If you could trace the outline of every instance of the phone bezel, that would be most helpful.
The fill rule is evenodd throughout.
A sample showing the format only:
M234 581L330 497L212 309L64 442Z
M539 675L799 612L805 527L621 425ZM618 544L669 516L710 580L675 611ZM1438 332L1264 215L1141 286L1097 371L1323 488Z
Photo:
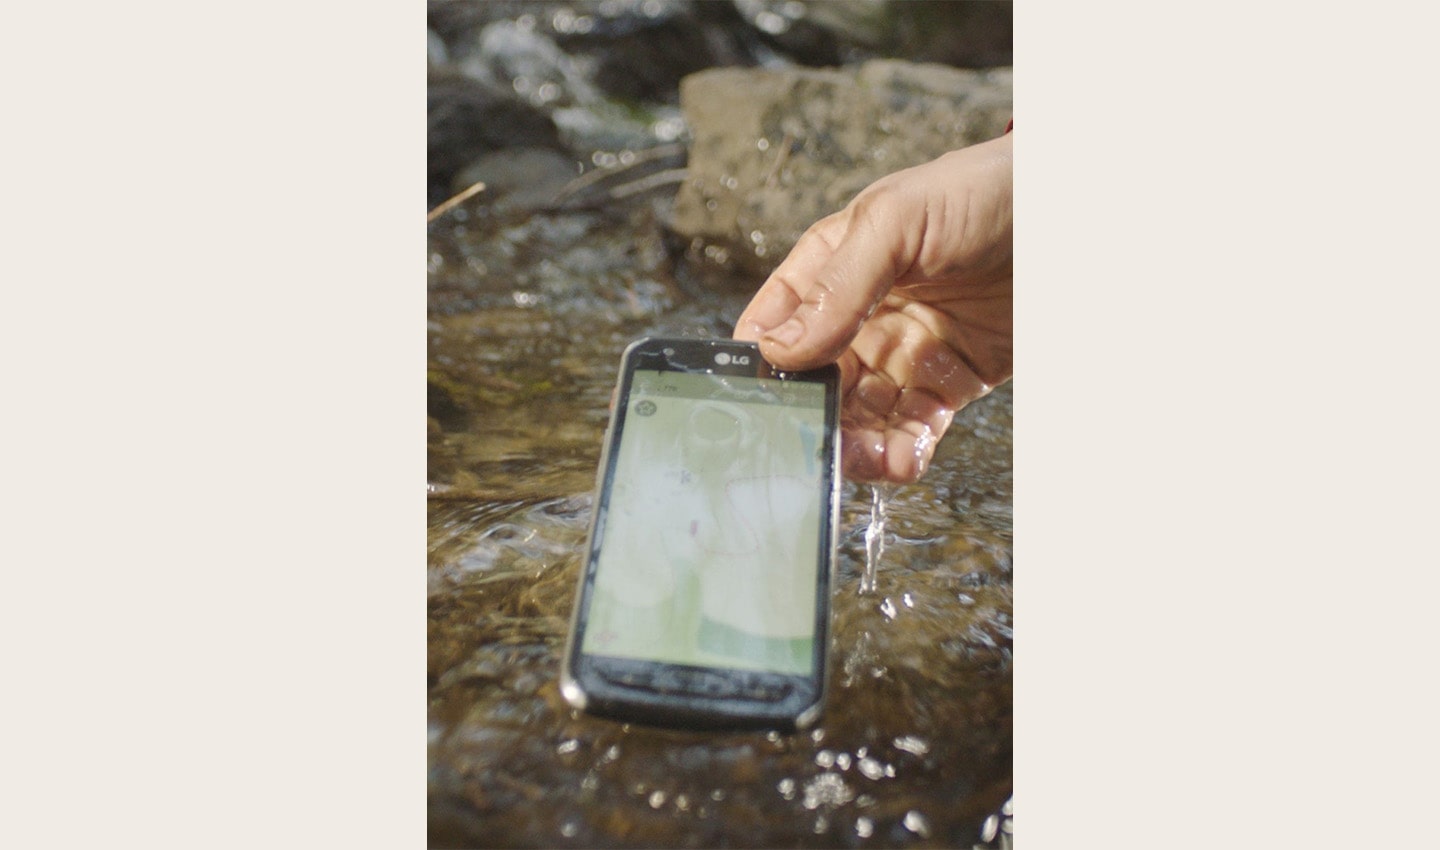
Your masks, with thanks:
M817 721L826 694L831 595L834 579L841 474L839 460L839 370L834 365L800 372L778 371L761 356L755 344L733 340L650 337L633 342L622 355L616 393L599 463L595 500L561 672L561 692L570 705L603 716L671 726L805 728ZM586 654L581 651L595 579L618 448L622 440L634 373L641 369L801 381L825 386L825 428L821 447L825 479L819 535L812 672L802 675L699 666ZM716 356L723 353L728 363L716 363Z

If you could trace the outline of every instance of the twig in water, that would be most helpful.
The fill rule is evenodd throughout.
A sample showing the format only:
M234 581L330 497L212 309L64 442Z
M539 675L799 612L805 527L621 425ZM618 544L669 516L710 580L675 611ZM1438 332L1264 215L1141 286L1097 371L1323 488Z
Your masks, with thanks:
M684 145L676 143L661 145L634 152L634 158L629 162L621 165L598 168L581 175L573 180L560 190L556 197L557 200L563 199L580 191L595 183L650 161L684 153Z
M459 193L447 199L438 205L427 214L427 224L431 222L486 188L484 182L476 182Z
M609 196L618 199L649 190L663 185L683 182L688 174L688 168L678 168L658 172L636 180L616 186L609 190Z

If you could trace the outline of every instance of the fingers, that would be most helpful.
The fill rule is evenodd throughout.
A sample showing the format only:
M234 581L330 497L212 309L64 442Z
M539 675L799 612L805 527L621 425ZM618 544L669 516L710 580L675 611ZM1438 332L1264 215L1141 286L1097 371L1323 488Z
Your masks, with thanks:
M904 483L916 481L928 467L938 443L959 408L990 390L958 353L913 315L886 307L882 307L856 338L851 349L840 360L843 378L842 427L842 470L852 480Z
M908 483L919 479L927 469L936 447L953 420L954 409L926 390L898 387L884 374L867 371L855 383L855 387L846 397L842 414L842 467L846 476L855 480Z
M888 427L863 427L852 425L842 428L842 471L845 477L860 482L912 483L918 480L928 468L940 439L953 414L946 413L943 426L938 430L917 419L897 419Z
M831 243L824 237L830 227L822 220L805 232L787 256L762 285L737 321L733 336L737 339L757 342L764 333L778 326L791 316L800 304L807 285L833 254Z
M843 353L901 273L909 267L919 242L916 217L907 205L924 202L905 190L871 188L839 213L822 220L804 234L789 258L772 274L745 317L754 324L746 330L764 329L757 335L763 355L775 365L791 369L813 368L834 361Z
M785 258L770 275L737 321L734 338L751 341L760 340L763 334L784 323L800 306L814 279L832 258L840 237L844 232L843 212L824 218L812 225L800 238ZM784 363L787 368L797 368Z

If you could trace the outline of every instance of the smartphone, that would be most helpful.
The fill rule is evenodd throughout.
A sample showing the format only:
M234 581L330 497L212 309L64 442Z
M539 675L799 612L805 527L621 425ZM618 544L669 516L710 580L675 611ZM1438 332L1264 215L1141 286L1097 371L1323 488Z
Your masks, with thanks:
M835 366L800 372L779 371L764 360L755 344L730 340L645 338L630 345L624 353L598 474L596 499L561 676L561 692L570 704L593 714L671 726L803 728L818 720L823 703L840 484L838 431L839 373Z

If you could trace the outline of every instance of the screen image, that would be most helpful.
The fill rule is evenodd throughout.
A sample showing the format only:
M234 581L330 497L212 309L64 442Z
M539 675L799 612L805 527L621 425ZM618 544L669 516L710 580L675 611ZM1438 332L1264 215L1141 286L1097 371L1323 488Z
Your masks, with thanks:
M635 371L603 526L603 535L582 649L591 654L694 665L807 675L812 670L823 509L827 509L824 387L818 384L745 377L639 370Z

